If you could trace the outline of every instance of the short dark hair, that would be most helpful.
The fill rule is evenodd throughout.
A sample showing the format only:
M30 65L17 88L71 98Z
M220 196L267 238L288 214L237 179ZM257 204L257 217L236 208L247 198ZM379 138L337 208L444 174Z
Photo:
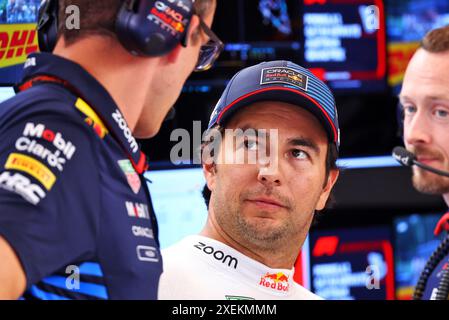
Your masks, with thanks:
M429 52L434 53L438 53L442 52L449 51L449 24L447 26L435 29L428 32L424 37L421 42L421 48Z
M115 28L115 22L118 12L121 7L124 0L59 0L59 12L58 16L59 20L58 31L58 35L63 36L67 45L70 45L83 38L90 35L100 35L116 39ZM72 5L76 5L80 11L80 29L68 29L65 27L66 13L66 8ZM195 12L200 18L203 18L209 14L215 0L196 0L194 4Z
M331 171L334 170L339 170L337 165L338 155L338 151L335 143L331 142L328 145L325 167L326 173L325 184L327 180ZM206 135L207 137L205 142L201 145L201 157L203 157L204 152L209 152L212 157L216 156L212 151L206 150L208 146L212 144L214 136L218 134L223 136L225 129L217 125L209 130L209 134ZM203 189L202 193L207 209L209 209L210 198L211 196L211 192L206 184ZM325 209L329 209L334 205L335 201L334 197L332 191L327 202Z

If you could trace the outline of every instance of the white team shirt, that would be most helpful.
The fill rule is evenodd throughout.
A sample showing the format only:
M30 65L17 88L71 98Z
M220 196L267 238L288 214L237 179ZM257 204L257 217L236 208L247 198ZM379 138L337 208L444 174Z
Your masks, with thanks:
M200 235L193 235L185 238L176 244L162 251L164 271L160 278L158 298L164 300L251 300L293 299L300 300L317 300L321 298L294 282L293 277L294 269L273 269L244 255L236 250L218 241Z

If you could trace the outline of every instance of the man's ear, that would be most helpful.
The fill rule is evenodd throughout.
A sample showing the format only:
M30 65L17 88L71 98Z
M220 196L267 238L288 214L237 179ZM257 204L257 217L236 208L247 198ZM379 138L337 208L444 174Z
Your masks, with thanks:
M186 39L187 39L186 43L187 47L190 44L194 43L196 39L200 33L200 27L199 18L197 15L193 15L190 23L187 30ZM168 63L175 63L179 57L180 53L182 49L182 45L178 44L175 49L174 49L169 53L166 56Z
M207 163L208 164L203 164L203 173L205 177L207 186L211 191L213 190L216 179L216 164L214 163L209 164Z
M186 39L186 46L193 45L193 46L197 45L199 38L201 34L200 19L197 15L193 15L187 30Z
M331 169L329 173L326 184L325 185L320 196L315 210L319 211L324 209L331 192L339 176L340 171L337 169Z

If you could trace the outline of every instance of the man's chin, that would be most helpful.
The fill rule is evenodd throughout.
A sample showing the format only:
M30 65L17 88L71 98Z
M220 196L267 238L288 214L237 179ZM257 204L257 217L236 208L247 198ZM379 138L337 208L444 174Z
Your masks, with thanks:
M152 138L157 134L160 129L160 126L156 128L153 127L149 125L147 127L143 128L136 128L133 132L133 136L138 139L148 139Z
M285 226L282 222L272 218L264 217L253 217L250 219L246 219L245 223L246 235L251 237L255 239L266 241L274 241L274 240L282 237L286 230Z
M413 177L413 184L416 190L422 193L433 195L441 195L449 192L449 178L442 177L432 173L428 172L423 172L421 169L420 172L414 172Z

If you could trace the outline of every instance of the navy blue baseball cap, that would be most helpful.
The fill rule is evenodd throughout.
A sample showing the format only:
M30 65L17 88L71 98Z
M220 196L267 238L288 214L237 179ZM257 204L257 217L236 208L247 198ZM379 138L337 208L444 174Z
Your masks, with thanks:
M228 84L219 101L215 107L210 119L208 127L209 129L218 124L224 126L234 113L244 107L256 102L265 101L277 101L289 103L304 108L316 116L326 130L330 141L334 143L339 149L340 141L340 131L338 121L338 115L334 97L327 85L308 70L300 66L289 61L270 61L246 68L238 72L231 80Z

